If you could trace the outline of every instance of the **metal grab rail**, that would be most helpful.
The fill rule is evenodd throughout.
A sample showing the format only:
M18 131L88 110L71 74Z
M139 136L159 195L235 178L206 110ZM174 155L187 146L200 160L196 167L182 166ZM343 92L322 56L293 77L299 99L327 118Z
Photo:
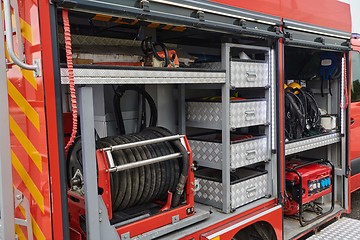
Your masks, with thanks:
M125 165L115 166L109 169L109 172L118 172L135 168L160 162L173 159L176 159L183 156L182 155L181 153L173 153L175 154L170 154L163 156L149 159L137 162L124 164Z
M113 158L111 152L113 151L131 148L147 145L152 144L154 144L167 141L171 141L175 140L182 139L186 136L183 135L172 135L174 136L169 136L152 139L135 142L118 145L113 146L104 148L99 150L105 152L109 162L110 167L107 172L118 172L131 169L164 161L169 160L176 159L183 156L181 153L175 153L166 155L137 162L129 163L118 166L115 166Z
M37 62L33 63L35 64L30 65L22 61L16 54L14 50L13 41L13 29L11 15L11 7L10 0L3 0L4 12L5 28L6 44L9 55L11 59L15 64L24 69L31 70L35 71L35 74L38 75L40 70L39 63Z
M142 146L146 145L159 143L161 142L177 140L185 137L183 136L185 135L172 135L174 136L169 136L158 138L141 141L130 143L123 144L119 145L111 146L112 147L103 148L102 150L106 152L107 151L123 150L124 149Z

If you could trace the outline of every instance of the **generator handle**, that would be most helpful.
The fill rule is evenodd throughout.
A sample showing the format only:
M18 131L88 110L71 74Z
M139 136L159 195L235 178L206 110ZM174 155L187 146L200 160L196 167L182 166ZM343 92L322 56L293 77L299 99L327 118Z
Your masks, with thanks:
M293 167L289 169L286 169L286 171L295 170L302 167L316 163L328 163L333 169L333 165L329 160L325 159L320 159L313 161L304 163Z

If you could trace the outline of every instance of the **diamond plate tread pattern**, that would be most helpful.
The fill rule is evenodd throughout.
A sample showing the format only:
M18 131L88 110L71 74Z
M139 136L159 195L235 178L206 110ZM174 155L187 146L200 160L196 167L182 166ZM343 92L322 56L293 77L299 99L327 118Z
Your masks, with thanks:
M217 182L208 180L207 179L197 178L199 182L200 189L199 190L195 192L195 201L199 202L200 203L208 204L214 207L221 208L222 208L222 202L223 190L222 183Z
M267 174L265 174L260 176L252 178L248 180L241 182L237 184L231 185L231 198L232 208L236 208L251 202L260 198L266 195L267 193Z
M252 140L231 144L230 149L230 164L231 168L237 168L253 164L259 162L267 160L267 139L265 136L264 138ZM220 143L203 141L193 140L189 140L190 145L193 152L193 158L195 161L210 162L221 164L222 160L222 144Z
M234 102L230 103L230 128L237 128L265 124L267 123L267 105L266 101L246 101L242 102ZM217 102L186 102L186 119L189 125L192 123L202 124L205 128L221 127L222 104Z
M260 176L252 178L248 180L244 181L231 185L230 192L231 190L231 208L237 208L260 198L267 194L267 174L265 174ZM200 178L197 178L199 182L200 189L195 192L195 200L201 203L208 204L214 207L221 208L222 206L222 202L223 190L222 183Z
M118 83L129 84L174 84L197 83L225 83L225 72L214 72L192 71L170 71L144 70L116 69L92 69L74 68L75 84L114 84ZM69 84L68 76L68 72L66 68L61 68L61 84Z
M241 87L245 88L256 87L265 87L269 83L268 63L243 62L231 62L230 68L231 74L231 86L240 88Z
M347 218L344 217L330 225L325 228L316 234L307 239L309 240L351 240L360 239L360 220L353 219Z
M252 126L256 125L265 124L267 123L267 102L265 101L255 101L251 102L243 102L231 103L230 106L230 127L235 128Z
M292 143L286 143L285 146L285 155L288 155L296 153L301 152L320 147L325 146L339 142L340 142L340 134L338 133L334 133L328 135L316 137Z

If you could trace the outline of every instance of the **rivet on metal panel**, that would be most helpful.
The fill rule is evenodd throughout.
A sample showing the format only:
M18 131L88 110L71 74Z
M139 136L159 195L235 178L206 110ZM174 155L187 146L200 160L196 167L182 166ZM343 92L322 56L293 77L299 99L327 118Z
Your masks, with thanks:
M130 239L130 232L126 232L126 233L121 234L121 240L126 240Z
M176 223L180 221L180 219L179 215L174 215L176 216L172 216L172 224Z

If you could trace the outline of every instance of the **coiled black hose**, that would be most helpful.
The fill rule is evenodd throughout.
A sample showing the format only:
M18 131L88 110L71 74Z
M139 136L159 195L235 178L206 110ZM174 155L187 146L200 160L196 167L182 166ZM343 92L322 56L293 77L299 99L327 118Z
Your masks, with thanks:
M178 206L181 202L188 175L189 166L188 151L183 145L180 140L172 140L174 141L164 142L127 149L112 151L112 156L114 160L114 164L119 165L136 162L171 154L179 151L183 155L178 159L169 160L119 172L110 173L112 207L113 211L119 211L143 204L159 200L165 201L167 199L168 191L173 193L172 207ZM164 128L156 127L150 127L139 133L127 135L108 137L97 140L96 144L97 148L101 148L162 137L173 135L170 131ZM68 177L69 183L78 168L82 172L81 142L79 137L70 150L68 156Z
M113 102L115 114L117 125L119 129L119 133L122 134L126 134L125 131L125 127L121 109L121 104L120 104L122 97L126 91L134 91L140 94L145 98L149 105L150 109L150 116L149 127L155 127L157 124L157 118L158 118L156 105L150 94L140 87L135 85L121 85L116 88L115 93L113 100ZM139 121L146 121L146 119L139 119ZM145 111L145 107L143 107L144 112ZM139 129L142 130L144 129Z

